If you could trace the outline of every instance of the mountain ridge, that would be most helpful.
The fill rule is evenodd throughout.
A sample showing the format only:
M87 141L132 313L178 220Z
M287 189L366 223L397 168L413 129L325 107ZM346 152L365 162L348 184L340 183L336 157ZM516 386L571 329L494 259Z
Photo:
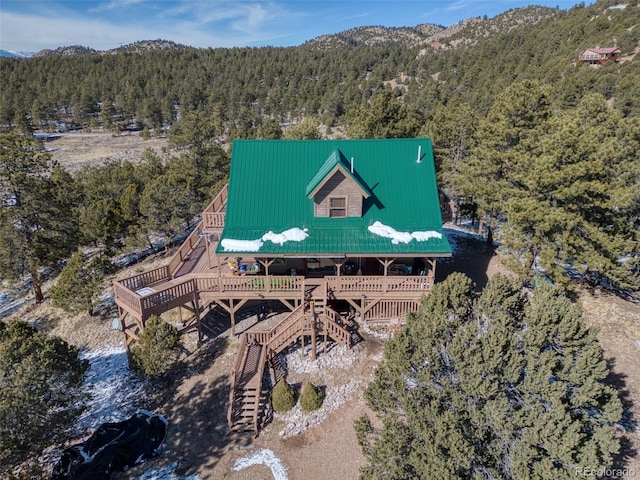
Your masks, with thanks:
M316 48L321 50L365 45L366 46L393 45L412 47L452 48L473 45L481 38L485 38L489 35L512 30L535 24L560 12L559 8L535 6L528 6L508 10L491 18L483 17L470 17L448 27L432 23L424 23L414 26L388 27L375 25L356 27L332 34L325 34L311 39L296 47ZM166 39L141 40L112 49L102 51L80 45L62 46L55 49L45 49L30 55L34 57L133 53L142 53L158 50L185 49L199 49L194 47L177 43ZM27 58L30 56L17 56L13 58Z

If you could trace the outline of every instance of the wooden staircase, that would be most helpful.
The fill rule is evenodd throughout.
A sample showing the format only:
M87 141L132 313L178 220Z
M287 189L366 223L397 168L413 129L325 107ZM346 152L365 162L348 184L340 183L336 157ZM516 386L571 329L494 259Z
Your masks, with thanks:
M238 432L252 432L257 436L260 407L264 402L262 388L262 382L266 353L266 348L258 344L246 345L246 338L243 334L241 341L241 351L236 360L236 369L232 377L232 383L230 393L230 403L228 413L228 422L231 430Z
M279 374L284 377L284 370L278 367L278 355L305 335L309 336L324 335L326 344L327 337L350 349L352 342L352 334L347 321L326 304L326 284L323 282L313 288L305 288L305 301L268 332L246 332L242 334L232 377L229 402L228 419L229 428L233 431L244 432L253 432L257 437L261 411L267 410L267 396L262 387L265 364L269 361L277 380Z

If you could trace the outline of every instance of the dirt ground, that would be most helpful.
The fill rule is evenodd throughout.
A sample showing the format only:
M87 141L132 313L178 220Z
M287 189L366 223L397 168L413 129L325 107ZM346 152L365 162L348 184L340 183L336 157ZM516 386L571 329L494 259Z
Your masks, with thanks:
M285 466L290 480L357 479L359 470L364 461L353 427L354 421L368 410L362 395L365 386L372 377L384 347L384 340L364 333L365 341L355 346L360 361L348 369L336 372L335 383L358 380L359 386L353 397L320 424L292 438L283 439L280 434L283 424L277 419L265 427L255 440L250 436L229 436L226 429L225 406L228 394L229 378L238 342L226 331L199 350L172 384L163 386L164 398L153 399L170 420L171 430L164 455L155 461L160 467L179 460L180 466L177 473L188 474L197 472L202 479L259 480L275 478L265 465L255 465L239 471L232 470L237 459L264 448L272 450ZM640 305L630 303L608 294L581 290L577 292L577 301L583 306L588 324L598 328L600 341L612 369L610 381L618 387L626 407L625 419L619 429L623 447L616 465L621 468L627 467L630 479L640 468L640 439L636 424L640 394ZM480 288L497 272L508 273L501 256L489 250L476 237L457 237L457 256L439 265L439 280L454 271L462 271L468 274ZM146 464L122 477L132 479L150 466ZM315 381L303 375L288 379L293 382Z
M104 163L107 159L123 161L127 160L135 163L139 161L144 150L150 148L159 153L167 146L167 138L151 138L147 140L142 140L138 132L124 133L116 136L108 132L94 132L90 133L64 133L58 138L44 144L45 148L51 153L54 160L71 172L78 170L85 166Z

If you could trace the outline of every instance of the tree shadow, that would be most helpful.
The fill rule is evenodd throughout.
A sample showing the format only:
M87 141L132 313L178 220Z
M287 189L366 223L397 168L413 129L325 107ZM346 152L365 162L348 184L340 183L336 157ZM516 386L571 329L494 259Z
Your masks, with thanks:
M632 410L633 400L631 393L628 389L626 381L627 376L614 371L615 361L613 357L606 360L609 372L604 382L614 388L617 392L623 407L622 417L620 421L616 423L616 428L622 432L618 436L620 443L620 450L613 460L613 469L623 469L631 459L637 457L638 453L634 445L628 437L628 435L634 435L638 428L638 422Z
M230 330L231 326L231 319L229 314L222 307L217 306L210 311L205 317L201 319L201 326L205 342L204 346L206 349L206 344L207 340L215 340L226 331Z
M174 367L166 376L152 381L148 391L145 407L166 416L169 422L168 436L162 456L172 462L179 461L179 468L174 472L179 475L196 472L199 468L212 469L229 448L240 448L250 445L253 441L253 435L236 435L227 428L227 411L230 388L230 369L223 365L219 368L211 369L214 362L222 360L228 346L228 339L224 337L217 337L207 341L191 356Z
M452 257L438 260L438 264L435 277L435 282L441 282L454 272L461 272L468 276L474 283L477 291L482 290L489 280L488 268L492 258L495 254L495 249L487 245L485 240L477 234L445 227L443 230L452 248L453 252Z

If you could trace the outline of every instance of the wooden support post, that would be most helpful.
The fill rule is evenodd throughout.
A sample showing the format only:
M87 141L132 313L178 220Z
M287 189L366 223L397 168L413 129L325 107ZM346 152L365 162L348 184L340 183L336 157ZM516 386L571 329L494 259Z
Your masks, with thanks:
M328 336L328 318L325 314L324 320L323 318L324 328L324 338L323 353L326 353L327 348Z
M127 359L129 367L132 368L133 366L133 359L130 347L130 338L128 335L125 321L128 314L125 310L118 306L118 315L120 328L122 332L125 337L125 343Z
M184 327L184 322L182 314L182 306L178 306L178 317L180 324L181 322Z
M201 309L200 307L200 303L197 292L194 292L194 296L193 303L195 316L196 324L198 335L198 340L197 345L199 348L202 344L202 332L200 314Z
M235 324L235 312L233 303L233 299L229 299L230 305L230 309L231 327L231 334L235 336L236 335Z
M316 332L315 325L316 319L315 304L312 300L311 305L311 360L314 361L316 360Z
M208 265L208 266L210 270L212 269L210 253L209 246L209 235L207 233L203 238L203 239L205 243L205 249L207 257Z

